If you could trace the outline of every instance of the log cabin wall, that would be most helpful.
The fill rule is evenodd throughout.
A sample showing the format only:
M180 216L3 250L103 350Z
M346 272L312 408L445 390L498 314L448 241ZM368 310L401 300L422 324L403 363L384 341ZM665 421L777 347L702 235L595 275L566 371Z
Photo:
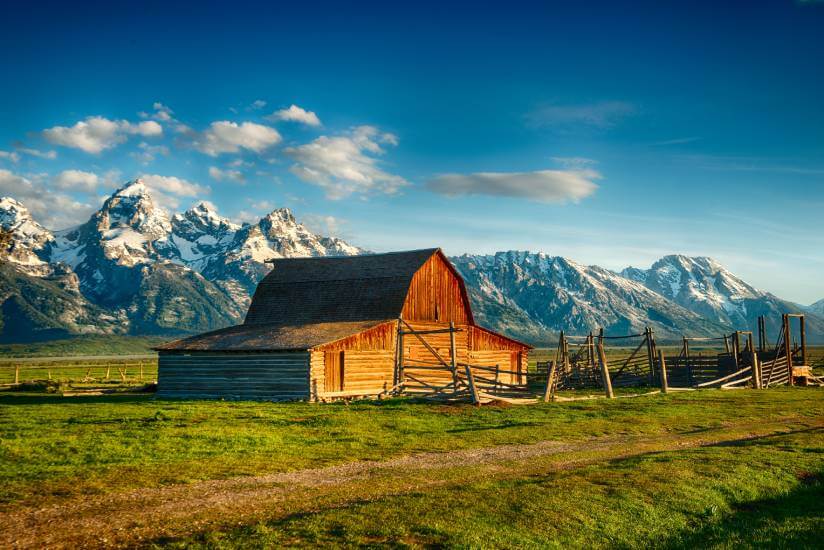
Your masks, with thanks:
M469 331L470 349L470 363L485 366L499 366L503 370L516 371L520 373L526 373L527 368L529 347L520 343L499 335L477 326L472 326ZM501 375L501 381L512 383L522 383L523 375Z
M310 396L309 375L309 354L305 352L283 352L242 353L200 352L159 352L158 397L210 399L219 398L229 399L280 400L305 400Z
M395 366L395 355L397 331L397 322L393 321L379 325L373 328L340 340L316 347L310 353L310 371L311 385L314 391L312 399L319 399L360 395L376 394L393 385ZM339 360L343 360L343 372L342 387L332 387L326 381L326 354L343 352Z
M457 325L465 325L471 321L471 311L462 281L458 277L440 253L436 253L429 258L413 276L402 312L403 319L410 321L429 321L445 323L453 322Z

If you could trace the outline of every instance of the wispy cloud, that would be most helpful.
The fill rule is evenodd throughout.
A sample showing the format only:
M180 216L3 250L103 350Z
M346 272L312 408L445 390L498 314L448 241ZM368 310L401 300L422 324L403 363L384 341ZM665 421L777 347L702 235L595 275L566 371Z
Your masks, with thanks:
M21 159L18 153L14 151L4 151L0 150L0 159L5 159L11 161L12 163L16 163Z
M233 181L237 183L245 183L246 179L244 174L241 171L232 169L221 169L215 166L211 166L208 170L210 177L217 181L222 181L226 180Z
M527 123L535 127L553 127L570 130L579 127L585 127L604 130L612 127L625 118L636 113L636 109L633 104L623 101L603 101L594 103L570 105L550 104L538 108L526 115Z
M142 174L140 178L149 190L154 200L164 208L177 209L180 205L181 198L202 198L202 196L210 193L210 188L175 176L167 176L155 174Z
M63 229L85 221L94 210L94 206L87 202L80 201L64 193L60 193L48 188L40 177L32 178L22 176L7 170L0 169L0 196L10 196L22 202L36 220L51 229Z
M655 142L650 145L659 146L663 146L683 144L690 143L701 140L703 138L697 136L685 137Z
M602 177L597 171L590 169L573 169L569 170L544 170L528 172L483 172L467 174L446 174L438 176L426 184L426 188L433 192L452 197L466 195L481 195L497 197L509 197L547 203L556 203L577 202L593 194L599 186L594 182Z

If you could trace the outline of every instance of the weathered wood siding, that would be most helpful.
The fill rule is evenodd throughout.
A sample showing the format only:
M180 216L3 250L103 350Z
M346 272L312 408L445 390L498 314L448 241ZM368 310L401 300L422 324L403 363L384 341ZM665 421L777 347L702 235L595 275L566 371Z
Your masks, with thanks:
M402 312L402 317L408 321L419 321L452 322L458 325L467 324L471 318L470 307L463 285L452 269L439 254L435 254L416 272L412 279Z
M397 335L397 322L393 321L379 325L373 328L340 340L319 346L311 351L311 375L313 388L317 386L317 395L313 395L314 399L376 394L393 385L395 362L395 342ZM327 353L342 353L344 377L342 389L330 391L326 384L325 375Z
M237 353L164 353L159 354L158 381L158 396L180 398L212 398L270 400L289 400L308 399L310 395L310 377L309 352Z
M320 351L347 350L389 350L394 349L394 342L397 330L397 321L391 321L374 327L343 339L318 346L312 349Z
M309 351L310 355L310 384L311 398L316 401L324 392L325 384L325 376L324 351Z

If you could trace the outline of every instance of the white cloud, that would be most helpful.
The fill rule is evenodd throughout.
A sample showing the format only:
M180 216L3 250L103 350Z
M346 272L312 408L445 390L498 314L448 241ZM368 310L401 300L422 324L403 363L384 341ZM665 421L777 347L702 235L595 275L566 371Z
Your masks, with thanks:
M139 135L145 137L149 137L162 135L162 126L153 120L144 121L134 124L124 120L115 121L98 116L93 116L81 121L70 127L57 126L43 131L44 137L52 143L82 150L88 153L96 154L116 146L126 141L129 135Z
M394 134L383 133L373 126L361 126L353 129L348 135L331 137L322 136L307 144L287 149L284 152L297 162L289 169L303 181L322 187L329 199L340 199L355 193L366 194L375 192L393 194L410 183L403 178L386 172L380 169L376 158L367 154L379 155L383 153L382 144L396 145L398 141Z
M249 107L251 110L259 110L264 108L267 104L267 102L263 100L258 99L253 102Z
M223 170L212 165L209 169L209 176L218 181L230 180L239 183L245 183L246 179L243 173L237 170Z
M17 151L28 155L46 159L52 160L57 158L57 152L53 150L45 151L41 151L37 149L24 147L18 147Z
M622 119L637 112L633 104L621 101L603 101L589 104L567 105L559 105L555 104L544 106L530 113L526 117L530 124L536 126L551 126L569 129L584 126L600 129L606 129L613 126Z
M13 151L12 152L4 151L0 151L0 159L7 159L14 163L18 162L20 157L18 153Z
M78 201L65 194L51 192L38 181L34 181L6 170L0 169L0 196L10 196L23 203L37 221L51 229L61 229L73 226L86 221L94 210L94 205Z
M173 176L166 176L154 174L144 174L139 177L148 189L155 201L165 208L176 209L180 206L180 197L195 198L199 198L206 194L210 194L210 188Z
M158 155L167 156L171 153L168 147L164 145L151 145L146 142L140 142L138 146L139 151L134 151L129 155L140 161L144 166L154 161Z
M152 105L155 110L155 119L163 121L168 121L172 120L172 116L173 112L170 108L160 102L156 102Z
M344 226L347 224L346 220L329 215L323 215L307 214L302 217L302 223L311 230L316 233L325 236L342 238Z
M428 182L426 186L429 191L448 196L480 195L521 198L538 202L551 203L577 202L593 194L598 187L593 181L601 178L600 173L590 169L581 169L577 170L546 170L530 172L454 174L441 175Z
M236 153L244 149L259 153L279 143L282 138L276 130L270 127L250 122L237 123L228 121L216 121L211 124L209 128L200 134L194 136L194 146L200 151L211 156L216 156L223 153Z
M307 111L300 107L293 104L288 108L279 110L266 117L267 120L278 121L289 121L302 123L311 126L320 126L321 122L317 115L311 111Z
M94 193L97 189L101 182L100 178L94 173L77 170L64 170L54 178L53 183L56 188L69 191L79 191L89 193Z

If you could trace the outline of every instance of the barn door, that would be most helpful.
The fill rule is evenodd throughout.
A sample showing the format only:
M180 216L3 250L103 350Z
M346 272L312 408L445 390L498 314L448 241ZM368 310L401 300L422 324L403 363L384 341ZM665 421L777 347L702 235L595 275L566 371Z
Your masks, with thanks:
M521 362L522 352L510 352L510 371L517 374L511 374L511 383L520 384L521 382Z
M325 353L325 392L332 392L343 391L344 373L344 351L330 351Z

